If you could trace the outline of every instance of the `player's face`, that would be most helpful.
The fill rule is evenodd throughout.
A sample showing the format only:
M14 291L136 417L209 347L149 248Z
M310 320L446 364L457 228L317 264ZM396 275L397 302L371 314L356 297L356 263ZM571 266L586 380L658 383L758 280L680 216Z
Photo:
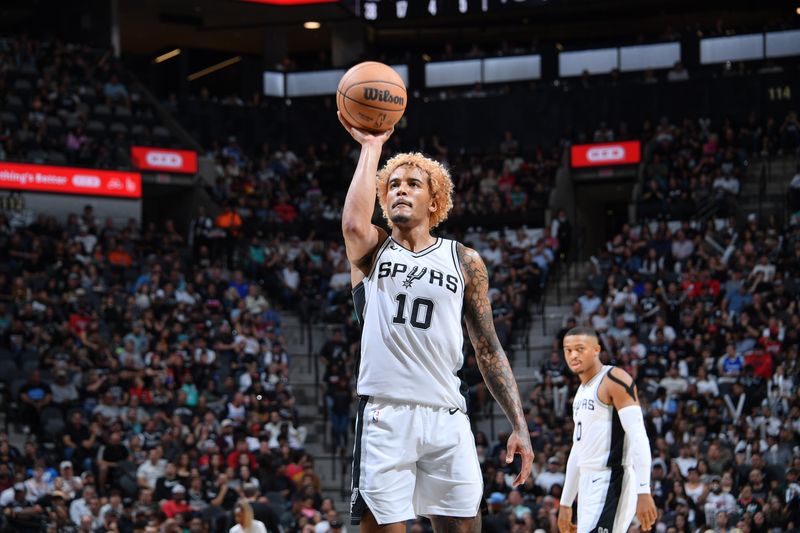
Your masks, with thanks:
M420 223L428 221L431 212L435 211L435 205L431 198L429 180L426 174L418 168L410 165L402 165L393 171L388 181L387 204L389 216L393 224L401 226L414 226Z
M597 341L594 337L583 335L566 336L563 343L565 361L572 372L579 375L593 368L599 356L600 347Z

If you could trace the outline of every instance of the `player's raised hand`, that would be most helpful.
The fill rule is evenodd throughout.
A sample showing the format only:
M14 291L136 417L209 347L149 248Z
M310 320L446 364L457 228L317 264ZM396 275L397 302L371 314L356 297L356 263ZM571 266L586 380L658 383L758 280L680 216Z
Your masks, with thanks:
M384 144L391 136L394 130L393 128L378 134L373 134L361 129L356 128L347 122L342 115L341 112L337 112L337 116L340 122L348 133L361 145L370 144L376 144L380 146Z
M559 508L557 525L560 533L577 533L577 525L572 522L572 507L560 506Z
M513 486L518 486L524 483L530 475L534 458L534 452L533 452L529 434L526 427L522 430L518 431L513 431L509 437L507 442L506 463L512 463L515 454L520 454L522 461L520 472L514 480Z
M654 501L650 494L639 494L637 500L636 515L641 525L642 532L651 530L656 521L658 515Z

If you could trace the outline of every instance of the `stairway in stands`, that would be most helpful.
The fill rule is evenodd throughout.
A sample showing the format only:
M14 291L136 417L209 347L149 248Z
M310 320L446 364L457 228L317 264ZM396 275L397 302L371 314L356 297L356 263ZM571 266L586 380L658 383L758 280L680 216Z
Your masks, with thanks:
M336 508L344 518L348 518L350 485L350 452L344 457L333 455L329 446L330 440L330 432L324 412L321 387L318 385L324 373L324 365L318 360L318 354L327 337L325 325L302 326L295 313L282 312L282 328L284 332L288 352L291 356L290 371L290 382L302 423L308 428L308 436L306 442L306 450L315 458L315 471L321 478L323 496L333 498ZM348 446L352 446L352 433L349 437Z
M771 158L765 158L753 159L742 179L739 203L742 213L758 213L762 219L773 213L781 217L785 215L786 197L789 184L796 172L799 158L793 155L784 155Z
M534 311L530 328L519 337L515 337L507 351L520 390L523 406L529 405L528 398L535 385L541 381L540 368L553 349L553 341L562 324L562 320L570 311L572 303L585 288L587 267L587 262L575 262L560 272L556 279L551 279L547 286L543 299L543 305ZM476 422L475 429L485 432L490 442L494 443L498 434L510 432L510 425L500 407L492 400L487 413Z

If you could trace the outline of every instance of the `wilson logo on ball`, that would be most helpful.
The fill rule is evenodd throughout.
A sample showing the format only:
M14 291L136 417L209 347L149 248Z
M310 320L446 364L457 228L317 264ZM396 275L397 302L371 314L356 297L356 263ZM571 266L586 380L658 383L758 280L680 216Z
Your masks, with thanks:
M368 88L364 88L364 99L370 101L375 101L395 104L398 105L404 105L404 98L399 96L394 95L393 96L389 90L382 90L366 87Z

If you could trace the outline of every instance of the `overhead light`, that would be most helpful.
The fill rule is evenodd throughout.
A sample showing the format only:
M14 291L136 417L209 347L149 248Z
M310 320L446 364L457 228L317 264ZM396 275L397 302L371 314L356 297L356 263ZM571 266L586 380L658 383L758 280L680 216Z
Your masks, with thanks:
M321 27L321 23L317 21L305 21L303 25L304 28L310 30L315 30L320 28Z
M241 61L241 56L236 56L201 70L191 74L187 77L188 81L193 81L197 79L237 63Z
M178 48L160 55L155 58L155 63L160 63L166 61L179 55L182 51Z
M796 12L799 16L800 14L800 7L799 7L796 9Z

